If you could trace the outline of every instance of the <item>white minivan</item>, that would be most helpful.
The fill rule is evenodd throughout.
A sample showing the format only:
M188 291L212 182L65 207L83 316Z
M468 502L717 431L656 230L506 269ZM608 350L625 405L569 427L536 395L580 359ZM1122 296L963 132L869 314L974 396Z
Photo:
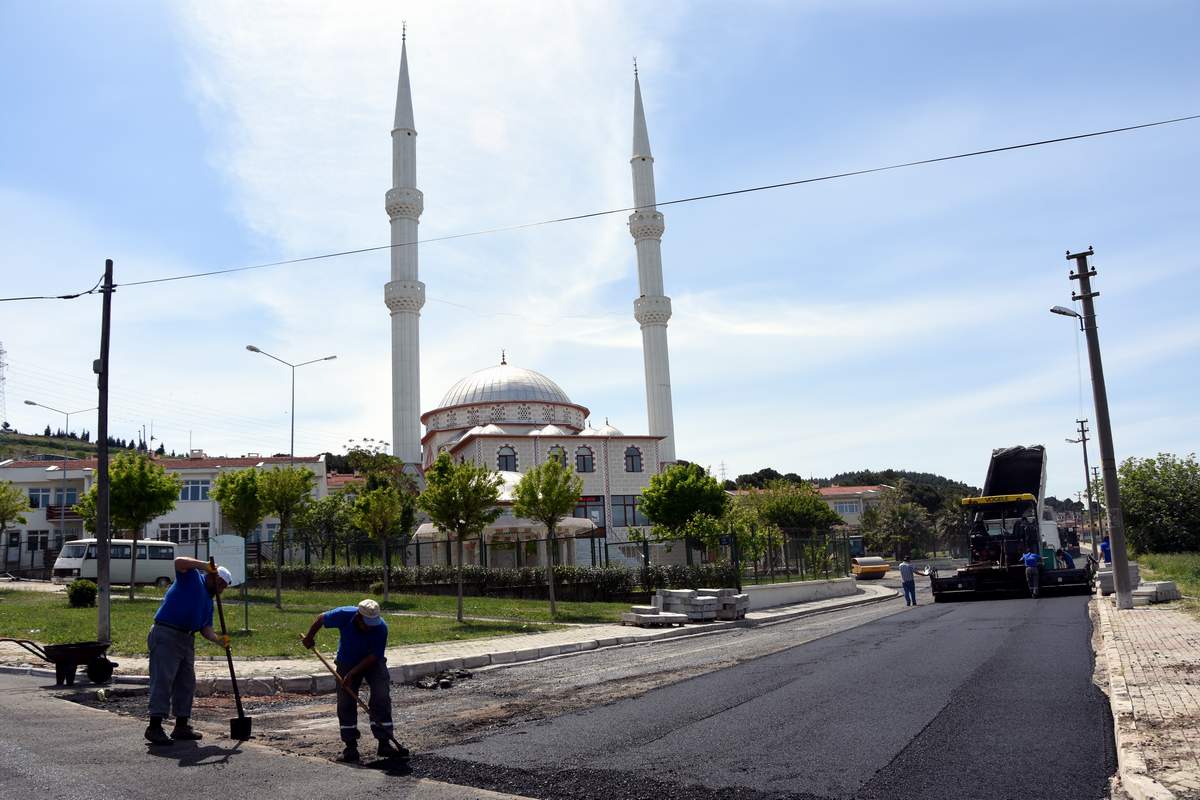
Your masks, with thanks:
M174 561L176 554L176 544L170 541L150 540L138 540L137 548L136 583L141 584L153 584L161 588L169 586L175 578ZM53 567L52 579L53 583L69 583L78 577L95 581L97 577L96 538L75 540L65 543ZM110 541L110 582L114 584L128 584L130 577L130 560L132 539L115 539Z

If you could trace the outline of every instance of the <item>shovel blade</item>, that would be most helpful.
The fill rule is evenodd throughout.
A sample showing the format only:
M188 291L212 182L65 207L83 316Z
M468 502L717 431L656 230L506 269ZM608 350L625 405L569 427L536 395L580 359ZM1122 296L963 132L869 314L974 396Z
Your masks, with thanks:
M244 741L252 738L252 717L236 717L230 719L230 738L235 740Z

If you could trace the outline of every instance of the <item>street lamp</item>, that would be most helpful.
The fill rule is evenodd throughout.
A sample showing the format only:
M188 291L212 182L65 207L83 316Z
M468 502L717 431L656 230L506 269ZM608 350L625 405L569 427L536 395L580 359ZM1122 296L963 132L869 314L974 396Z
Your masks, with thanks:
M97 410L97 407L68 412L27 399L23 403L30 406L40 407L58 413L64 414L65 422L63 449L62 486L59 513L59 537L66 541L65 521L67 489L67 463L69 455L69 419L72 414L79 414Z
M291 369L291 433L289 449L289 465L294 466L295 394L295 369L304 366L324 361L334 360L338 356L332 355L298 363L292 363L262 350L254 345L245 345L248 351L261 354L287 366Z

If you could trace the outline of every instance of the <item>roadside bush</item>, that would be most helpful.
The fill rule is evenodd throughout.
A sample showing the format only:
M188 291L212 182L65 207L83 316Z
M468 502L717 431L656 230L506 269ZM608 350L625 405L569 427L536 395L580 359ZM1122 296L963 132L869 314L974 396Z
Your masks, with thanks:
M76 579L69 584L66 589L68 600L71 607L82 608L95 606L96 597L98 592L97 585L89 579Z
M554 570L556 587L577 587L581 595L601 599L622 597L640 590L652 591L658 588L688 588L734 586L736 581L735 571L730 564L707 564L691 566L655 566L648 569L637 569L622 565L599 566L557 565ZM283 585L288 588L328 588L369 591L373 594L382 594L383 566L357 566L300 565L284 565L281 575ZM546 572L541 567L493 568L468 565L463 568L463 580L469 592L482 594L546 586ZM443 564L414 567L393 567L388 576L392 591L421 591L422 587L454 585L457 581L457 568ZM276 565L264 563L254 577L265 581L274 580Z

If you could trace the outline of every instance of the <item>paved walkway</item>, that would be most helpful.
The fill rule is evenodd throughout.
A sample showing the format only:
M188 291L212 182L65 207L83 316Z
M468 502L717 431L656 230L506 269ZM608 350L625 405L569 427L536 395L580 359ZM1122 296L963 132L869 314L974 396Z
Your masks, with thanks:
M388 667L394 681L406 682L448 670L471 669L522 662L588 650L649 642L677 637L713 633L738 627L765 625L868 603L885 601L899 596L896 590L882 585L860 585L855 595L749 612L745 621L698 624L672 628L639 628L616 624L574 625L558 630L529 634L432 643L387 649ZM273 694L280 691L327 693L335 690L334 679L314 657L289 659L236 659L240 692L249 695ZM204 642L198 646L199 652L210 651L215 655L196 659L197 694L231 691L226 661L216 648ZM0 671L53 675L45 663L35 663L25 651L15 645L0 642ZM114 680L121 683L148 684L148 665L146 657L113 656L120 665ZM334 639L327 636L318 643L330 648Z
M1116 611L1112 597L1094 599L1103 639L1102 652L1106 660L1122 787L1134 799L1200 798L1200 622L1177 603Z

